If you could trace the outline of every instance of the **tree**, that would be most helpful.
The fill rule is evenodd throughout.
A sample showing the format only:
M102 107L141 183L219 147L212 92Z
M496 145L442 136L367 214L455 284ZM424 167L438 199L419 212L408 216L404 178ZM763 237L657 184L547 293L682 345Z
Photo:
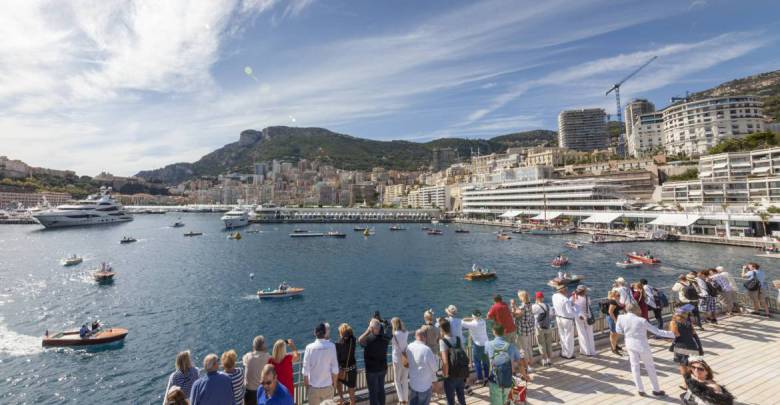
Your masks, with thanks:
M760 218L763 230L763 233L766 237L767 233L767 230L766 225L768 221L771 216L768 212L764 211L758 213L759 218Z

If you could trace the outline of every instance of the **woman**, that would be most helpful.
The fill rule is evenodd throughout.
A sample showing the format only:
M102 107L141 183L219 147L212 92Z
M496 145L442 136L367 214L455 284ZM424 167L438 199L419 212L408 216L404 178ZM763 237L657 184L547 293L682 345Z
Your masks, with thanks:
M463 344L458 338L452 336L450 322L445 318L440 318L439 323L439 328L441 332L441 337L439 343L439 351L441 359L441 369L444 380L444 389L447 402L447 405L454 405L456 397L460 405L466 405L465 396L465 379L454 376L450 376L449 363L449 349Z
M225 352L221 355L221 361L223 368L223 373L230 377L232 385L236 405L243 405L244 403L245 388L244 377L244 371L240 367L236 367L237 359L237 353L232 349Z
M619 291L615 290L611 290L608 294L608 306L607 321L610 332L609 337L612 353L622 356L621 348L618 344L619 335L616 331L617 320L620 310L620 304L618 301L620 297Z
M391 318L391 324L393 333L392 344L392 359L394 378L394 383L399 404L404 404L408 403L409 396L408 379L409 372L408 367L408 362L406 368L403 364L403 358L406 354L406 350L408 342L408 333L405 329L403 322L397 317Z
M523 290L519 290L517 294L519 305L513 300L510 301L512 313L515 319L515 324L517 325L516 334L517 347L521 350L523 357L528 362L528 373L533 371L532 366L534 363L533 348L534 324L535 323L529 296L527 292Z
M279 339L274 344L271 357L267 363L273 365L276 371L278 381L287 388L291 394L295 392L294 388L293 371L293 363L297 361L299 357L299 354L295 345L292 339L285 340ZM287 347L289 343L291 353L287 354Z
M691 357L689 360L688 370L685 377L688 388L687 392L681 394L681 398L684 404L689 405L732 405L734 401L734 396L722 386L713 381L713 372L709 365L700 357Z
M187 398L190 396L190 392L193 384L199 377L197 368L193 366L189 351L183 351L177 354L175 365L177 369L170 375L167 388L166 389L166 395L172 386L178 386Z
M180 387L176 386L172 386L168 391L165 400L164 405L189 405L189 401Z
M337 358L339 369L337 389L339 397L339 403L343 403L343 394L344 386L346 386L348 392L350 405L356 405L355 391L357 380L357 372L355 356L356 339L353 330L349 324L343 323L338 328L340 339L336 342Z
M675 336L671 349L674 354L674 362L678 364L683 383L679 388L686 390L685 382L689 357L690 356L703 354L700 342L690 319L690 313L693 309L693 305L686 304L676 309L670 324L670 330Z
M585 319L576 318L575 321L579 343L580 353L586 356L596 356L596 351L593 329L592 325L588 324L588 319L593 318L590 307L590 300L587 294L589 289L583 285L579 285L572 295L571 300L577 312L584 315Z
M631 284L632 296L635 302L638 304L640 311L642 317L649 320L649 309L646 301L646 297L643 285L638 282Z

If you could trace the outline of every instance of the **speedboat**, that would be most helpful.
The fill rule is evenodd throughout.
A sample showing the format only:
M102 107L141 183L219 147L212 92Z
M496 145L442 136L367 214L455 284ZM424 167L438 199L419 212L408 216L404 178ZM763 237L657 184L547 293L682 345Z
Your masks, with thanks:
M490 280L497 278L496 272L486 271L482 269L476 271L472 271L468 273L464 276L464 279L469 281Z
M365 232L368 228L369 227L359 226L355 226L354 228L353 226L353 231L360 232Z
M567 241L565 244L566 247L575 249L579 249L583 247L583 245L579 243L572 241Z
M618 267L625 268L630 268L641 267L642 263L640 262L636 262L629 259L626 260L622 262L616 262L616 266Z
M510 240L511 238L511 236L507 234L503 233L499 233L498 235L497 233L497 240Z
M61 262L63 266L72 266L77 265L83 262L83 258L74 254L69 257L62 259Z
M92 273L92 275L96 282L101 283L108 283L112 282L114 277L116 273L114 272L112 267L104 261L96 271Z
M120 241L120 244L127 244L137 242L137 239L128 236L124 236Z
M249 225L249 216L247 210L236 208L227 212L220 218L223 222L226 229L231 229L243 227Z
M201 232L190 231L183 234L185 237L189 237L200 236L204 234Z
M406 228L398 226L399 225L394 225L389 228L391 232L392 231L402 231L406 230Z
M363 236L367 237L370 236L375 235L375 232L371 231L369 228L365 228L363 232Z
M439 229L432 229L428 231L427 234L433 236L438 236L443 235L443 231Z
M101 187L99 194L91 195L85 199L72 203L58 206L53 209L47 209L34 212L32 215L40 224L47 228L66 227L70 226L93 225L132 221L133 217L110 195L111 188Z
M626 255L628 259L632 261L639 262L643 264L648 264L652 265L661 263L661 261L648 253L642 254L635 252L633 252Z
M321 237L325 236L325 234L320 232L305 232L301 233L292 233L288 235L291 237L302 238L317 237Z
M327 237L338 238L346 238L346 234L341 232L334 231L330 231L326 233L323 235Z
M282 289L279 288L275 289L266 288L266 289L257 291L257 294L260 299L278 299L299 296L304 292L304 288L294 287L287 287Z
M565 266L569 264L569 261L567 257L563 256L559 256L554 259L550 264L554 267L561 267Z
M459 229L455 229L454 233L460 233L464 234L466 233L470 233L470 231L465 229L457 228Z
M240 233L241 232L233 232L228 235L227 238L233 240L240 240L242 237Z
M563 278L556 277L547 284L554 287L562 284L567 286L580 284L579 283L584 280L584 276L574 275Z
M172 228L176 228L183 227L186 225L182 222L178 221L171 225Z
M54 334L48 334L42 339L42 347L58 347L81 346L87 346L103 344L119 341L124 339L128 333L128 329L115 327L107 328L102 327L83 338L81 338L78 330L58 332Z

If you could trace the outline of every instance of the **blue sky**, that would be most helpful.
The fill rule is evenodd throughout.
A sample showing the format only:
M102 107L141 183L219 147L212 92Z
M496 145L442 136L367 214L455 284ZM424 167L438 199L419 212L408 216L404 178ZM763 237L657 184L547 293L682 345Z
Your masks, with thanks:
M614 98L603 93L615 82L656 54L659 58L621 89L624 102L642 96L663 107L671 96L704 89L734 78L780 68L779 2L773 1L681 0L667 1L591 0L563 1L440 1L216 0L184 2L74 1L62 2L9 1L0 3L0 149L0 153L39 166L74 170L91 176L105 169L122 176L180 161L191 161L237 138L240 130L274 125L315 126L366 138L422 141L449 136L481 138L536 128L556 129L557 112L567 108L601 107L614 114Z

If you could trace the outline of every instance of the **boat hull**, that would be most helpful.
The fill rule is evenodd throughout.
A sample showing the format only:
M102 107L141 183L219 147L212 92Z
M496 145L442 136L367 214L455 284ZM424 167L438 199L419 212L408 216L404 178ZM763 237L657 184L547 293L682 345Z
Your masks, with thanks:
M223 218L222 220L226 229L232 229L244 227L249 225L249 221L248 218Z
M280 299L299 296L304 292L304 288L290 288L285 291L278 291L278 290L267 292L259 291L257 292L258 298L263 299Z
M630 255L626 255L630 260L642 263L643 264L659 264L662 262L658 259L652 258L653 259L642 256L634 255L628 254Z
M103 331L99 331L96 335L81 339L78 331L64 332L42 339L42 347L66 347L89 346L105 344L122 340L128 335L128 330L123 328L113 328Z
M126 214L119 216L101 215L93 217L81 218L69 218L65 215L53 214L39 213L32 216L42 225L47 228L59 228L81 226L102 225L133 221L133 216Z

